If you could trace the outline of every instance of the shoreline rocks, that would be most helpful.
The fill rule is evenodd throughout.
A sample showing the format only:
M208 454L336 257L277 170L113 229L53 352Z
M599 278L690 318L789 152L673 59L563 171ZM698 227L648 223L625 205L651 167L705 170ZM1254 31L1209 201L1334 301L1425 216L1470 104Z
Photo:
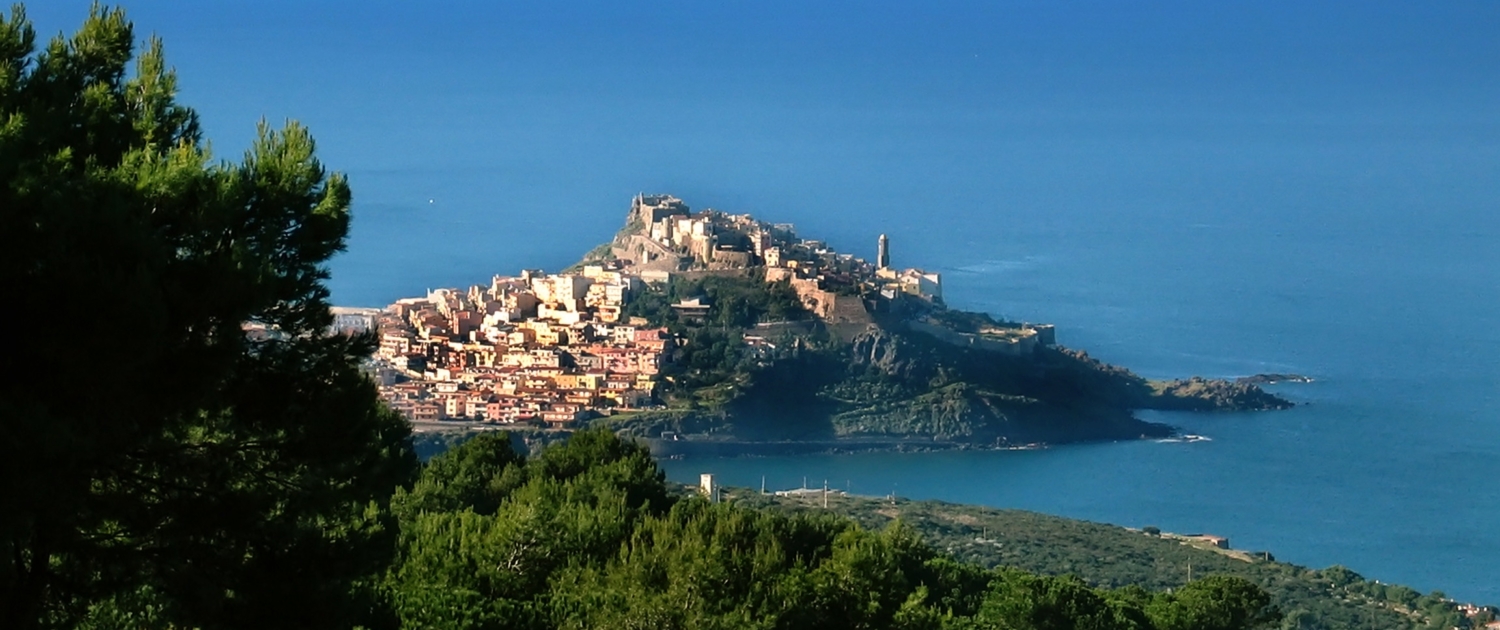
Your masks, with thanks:
M1265 391L1253 383L1236 380L1194 378L1149 382L1152 392L1146 408L1162 410L1206 411L1246 411L1279 410L1292 408L1295 403Z
M1304 375L1287 373L1263 373L1249 376L1239 377L1233 379L1235 383L1240 383L1258 385L1284 383L1312 383L1313 379Z

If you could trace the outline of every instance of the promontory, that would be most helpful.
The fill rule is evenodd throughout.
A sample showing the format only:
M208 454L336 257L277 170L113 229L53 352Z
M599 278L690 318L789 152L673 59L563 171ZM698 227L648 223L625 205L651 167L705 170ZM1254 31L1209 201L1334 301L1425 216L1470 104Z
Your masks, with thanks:
M873 262L797 235L793 226L715 210L692 211L682 200L668 195L640 195L632 198L623 229L571 267L555 274L531 269L463 289L439 289L377 309L339 309L339 326L375 330L380 346L370 365L387 403L421 428L466 423L561 430L601 424L650 441L660 455L882 449L1021 448L1073 442L1169 437L1173 427L1139 420L1135 410L1270 410L1292 406L1253 383L1199 378L1154 382L1057 344L1057 330L1049 324L1006 321L946 305L941 274L893 264L888 237L881 235Z

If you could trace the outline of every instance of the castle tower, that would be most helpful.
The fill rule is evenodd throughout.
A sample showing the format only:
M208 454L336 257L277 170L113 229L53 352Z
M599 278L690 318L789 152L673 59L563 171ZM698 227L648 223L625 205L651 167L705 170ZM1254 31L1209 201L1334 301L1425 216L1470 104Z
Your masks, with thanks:
M889 246L889 241L886 234L880 234L878 241L877 267L881 269L890 267Z

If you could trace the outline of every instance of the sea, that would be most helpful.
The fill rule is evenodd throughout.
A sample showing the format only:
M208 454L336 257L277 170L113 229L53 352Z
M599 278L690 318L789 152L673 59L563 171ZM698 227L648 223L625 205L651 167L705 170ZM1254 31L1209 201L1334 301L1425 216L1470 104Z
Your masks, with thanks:
M141 38L157 35L219 158L239 160L262 119L276 129L292 118L311 128L324 164L353 182L355 218L347 249L328 265L336 303L374 307L439 286L466 286L526 268L560 269L615 232L636 192L676 194L693 207L752 213L868 259L880 233L889 234L894 264L941 272L949 305L1057 326L1059 342L1152 378L1298 373L1314 382L1269 386L1299 405L1288 412L1141 415L1208 440L1120 442L1001 452L888 453L662 461L671 479L688 482L712 472L725 484L782 489L805 485L1030 510L1113 524L1228 536L1232 545L1312 567L1342 564L1370 578L1500 605L1500 37L1500 3L1483 0L1437 2L832 2L552 2L236 1L193 3L141 0L125 7ZM88 12L87 0L51 0L26 7L43 38L74 29Z

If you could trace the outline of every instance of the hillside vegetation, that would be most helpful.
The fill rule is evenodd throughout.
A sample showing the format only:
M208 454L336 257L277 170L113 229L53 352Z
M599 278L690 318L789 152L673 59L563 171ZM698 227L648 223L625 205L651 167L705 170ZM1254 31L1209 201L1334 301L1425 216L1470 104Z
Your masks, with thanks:
M1137 587L1157 592L1187 586L1190 573L1195 579L1210 574L1236 576L1264 588L1284 615L1283 628L1312 629L1356 628L1378 630L1476 627L1441 593L1422 594L1411 588L1371 581L1341 566L1318 570L1275 561L1271 553L1226 551L1204 543L1195 544L1155 532L1142 531L1016 510L1004 510L931 501L888 500L862 497L830 496L826 511L819 498L776 497L747 492L732 493L738 504L794 514L831 513L850 517L866 528L879 529L897 521L917 532L926 543L956 559L986 567L1009 567L1046 575L1074 575L1096 588L1112 589Z
M1281 616L1263 589L1235 576L1211 576L1169 592L1140 589L1099 589L1073 578L1051 577L1012 568L983 568L925 543L914 529L900 524L869 528L838 514L773 510L682 495L669 485L645 449L603 431L584 431L529 458L514 451L509 435L485 433L430 461L411 490L399 490L392 503L397 531L397 555L379 583L383 606L395 626L433 628L792 628L1225 630L1274 627Z
M1411 630L1479 627L1488 617L1467 618L1440 592L1423 594L1409 587L1372 581L1340 565L1318 570L1276 561L1270 552L1226 550L1147 527L1137 530L1035 513L938 502L849 496L831 492L825 507L821 495L791 496L763 495L750 490L730 489L724 492L725 504L713 509L780 514L793 519L848 519L846 526L856 524L864 532L891 532L893 527L916 539L937 559L984 569L1000 569L999 575L1019 573L1076 578L1108 599L1125 597L1139 601L1153 593L1177 590L1208 576L1229 576L1244 580L1263 590L1282 618L1273 628L1320 630L1348 629ZM490 433L484 440L520 448L521 439ZM680 488L669 485L664 492L670 502L701 500L681 495ZM440 458L424 474L424 478L450 465ZM563 442L537 447L539 461ZM507 454L506 462L521 461ZM473 488L483 483L467 482Z
M766 283L755 268L736 274L676 278L665 286L636 295L625 313L670 329L683 341L667 366L661 396L668 409L627 414L606 419L600 423L641 437L656 438L666 431L714 440L783 441L838 440L932 448L993 447L1169 436L1172 428L1135 419L1134 409L1274 409L1289 404L1251 385L1200 379L1179 383L1155 383L1077 351L1043 346L1025 357L950 344L923 333L904 329L900 319L851 331L826 325L807 314L786 283ZM957 330L1003 325L987 315L937 307L927 317ZM669 305L693 297L711 305L705 318L683 319Z

